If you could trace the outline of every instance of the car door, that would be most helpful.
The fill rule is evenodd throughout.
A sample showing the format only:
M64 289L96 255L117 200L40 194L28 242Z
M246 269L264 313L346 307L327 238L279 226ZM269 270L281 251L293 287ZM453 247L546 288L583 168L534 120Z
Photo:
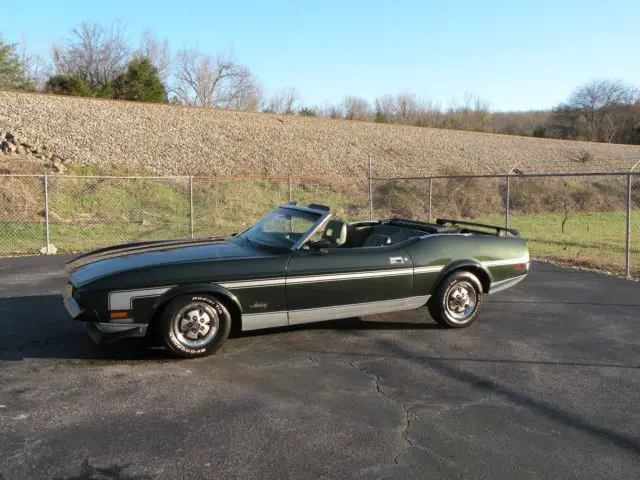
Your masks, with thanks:
M403 246L386 246L384 247L336 248L328 249L324 252L318 252L301 250L292 252L287 269L286 282L286 292L289 324L294 324L364 315L396 310L403 310L413 291L413 270L410 258Z

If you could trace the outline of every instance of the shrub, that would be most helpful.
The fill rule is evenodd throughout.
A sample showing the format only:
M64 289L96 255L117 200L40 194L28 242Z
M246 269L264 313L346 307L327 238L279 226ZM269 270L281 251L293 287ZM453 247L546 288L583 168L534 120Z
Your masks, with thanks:
M386 113L378 111L375 115L375 122L380 123L389 123L388 117Z
M543 126L539 125L538 124L533 131L532 135L533 137L544 138L546 137L547 129Z
M46 84L45 89L48 92L56 94L77 96L84 97L89 97L94 96L94 94L89 86L80 78L75 76L57 75L56 76L50 77Z
M306 107L303 107L298 111L298 115L302 116L315 117L317 116L316 112L311 108Z
M159 77L157 68L154 67L150 59L145 57L134 58L128 65L127 72L118 76L113 83L113 98L137 101L162 103L167 101L167 92L165 87Z

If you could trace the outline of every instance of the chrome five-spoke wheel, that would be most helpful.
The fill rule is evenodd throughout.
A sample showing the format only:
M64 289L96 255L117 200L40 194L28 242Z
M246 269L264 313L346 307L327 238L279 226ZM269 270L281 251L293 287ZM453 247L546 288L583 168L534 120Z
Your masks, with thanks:
M197 348L207 344L216 334L218 330L220 321L217 313L211 305L201 302L194 302L188 304L181 308L175 316L172 324L175 336L184 345L188 347Z
M180 296L171 301L164 310L162 317L162 329L165 346L175 354L184 357L196 357L208 355L215 352L219 348L229 335L232 318L224 301L212 296L200 294Z
M427 306L432 318L440 325L452 328L461 328L469 325L477 318L482 301L482 289L481 282L473 273L463 270L458 270L450 274L439 283L433 295L428 301Z
M477 299L476 289L467 281L461 281L449 289L448 295L446 301L446 308L453 319L463 322L474 312Z

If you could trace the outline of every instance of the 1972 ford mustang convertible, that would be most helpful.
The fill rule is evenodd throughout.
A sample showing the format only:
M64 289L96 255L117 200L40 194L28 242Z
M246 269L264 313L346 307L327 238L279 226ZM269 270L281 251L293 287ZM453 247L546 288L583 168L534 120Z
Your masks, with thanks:
M304 207L289 204L280 207L240 234L204 240L157 241L122 245L95 251L77 258L67 264L69 279L63 293L64 304L73 318L84 322L92 338L98 343L126 337L142 337L154 331L172 353L185 357L199 357L215 352L229 335L232 325L242 331L414 309L426 306L435 321L445 327L457 328L469 326L478 315L484 295L510 287L525 279L530 267L528 247L516 230L465 222L439 219L434 224L401 219L347 223L333 218L329 208L314 204Z

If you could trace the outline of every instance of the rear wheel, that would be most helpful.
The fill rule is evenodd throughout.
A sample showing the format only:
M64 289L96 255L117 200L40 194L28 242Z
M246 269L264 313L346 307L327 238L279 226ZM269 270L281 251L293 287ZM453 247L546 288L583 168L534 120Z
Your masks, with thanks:
M225 305L216 298L199 294L179 296L170 302L164 310L161 320L161 331L164 345L174 354L186 358L193 358L213 354L219 349L227 338L231 327L231 316Z
M429 299L427 306L432 318L440 325L450 328L462 328L471 324L478 316L482 302L482 290L481 283L475 275L466 271L456 271L447 276L437 287L434 295Z

